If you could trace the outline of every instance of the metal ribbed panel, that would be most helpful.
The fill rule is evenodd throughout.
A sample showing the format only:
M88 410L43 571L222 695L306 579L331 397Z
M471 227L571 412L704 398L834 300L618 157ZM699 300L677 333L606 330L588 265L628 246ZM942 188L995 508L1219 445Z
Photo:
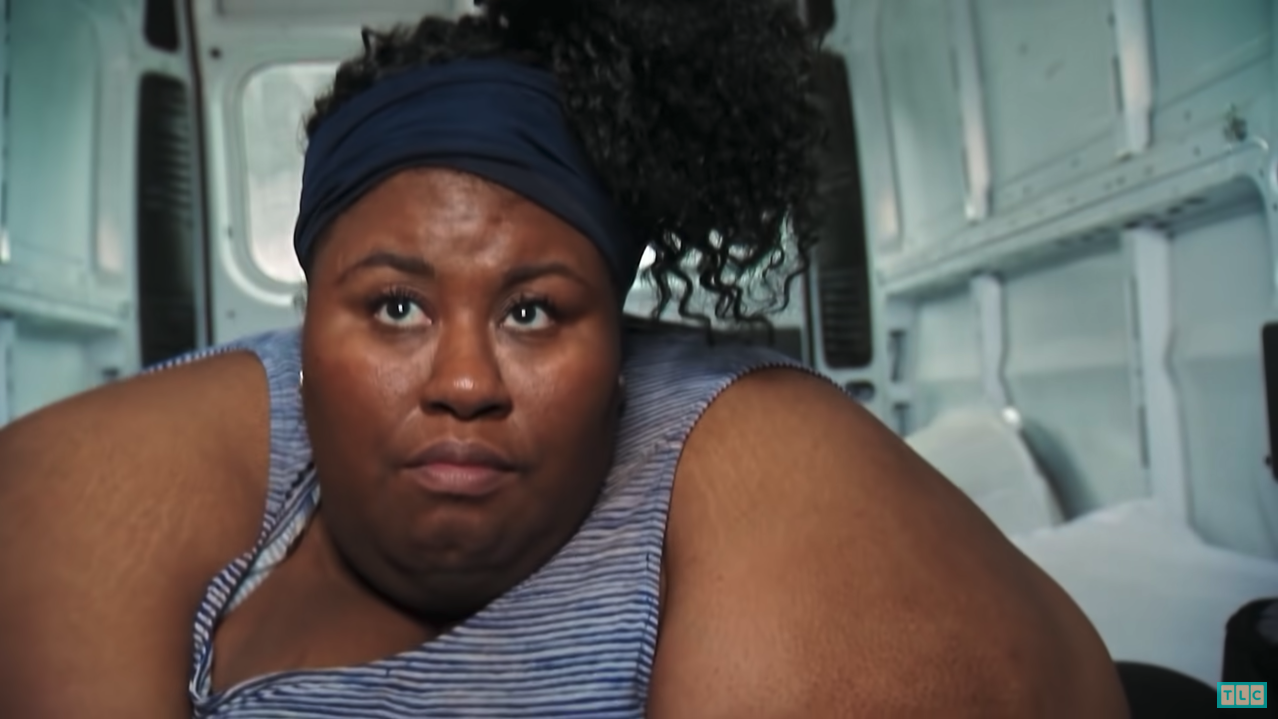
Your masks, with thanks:
M144 365L195 349L197 345L196 305L194 296L195 244L197 239L196 212L194 131L187 85L182 80L150 72L141 79L137 168L137 233L141 344Z
M844 58L831 53L821 53L815 68L815 80L826 111L828 135L821 154L822 192L825 208L816 268L821 324L820 329L825 363L831 369L853 369L869 365L873 358L872 316L861 183L850 87Z

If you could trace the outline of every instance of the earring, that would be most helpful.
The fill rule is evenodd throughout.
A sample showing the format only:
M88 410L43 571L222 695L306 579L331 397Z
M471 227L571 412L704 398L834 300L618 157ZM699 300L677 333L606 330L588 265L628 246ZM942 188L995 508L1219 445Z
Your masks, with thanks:
M304 385L304 371L300 370L299 369L298 389L301 390Z

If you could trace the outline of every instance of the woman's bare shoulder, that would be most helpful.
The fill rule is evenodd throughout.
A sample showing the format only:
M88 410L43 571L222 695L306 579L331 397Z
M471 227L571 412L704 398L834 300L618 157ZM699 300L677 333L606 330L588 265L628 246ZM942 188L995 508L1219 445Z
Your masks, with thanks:
M269 403L263 366L251 355L234 352L98 388L36 412L0 431L0 588L0 666L0 716L178 716L185 706L184 686L189 657L191 619L204 587L218 569L252 544L259 525L265 498L269 451Z
M108 507L127 502L139 507L164 502L182 502L182 507L207 505L208 510L265 494L269 457L269 400L265 374L259 361L249 353L234 352L186 364L94 389L44 408L0 430L0 465L6 468L0 480L0 517L29 502L61 512L87 511L86 500L101 493ZM177 505L157 519L184 514Z
M668 588L652 681L650 717L762 715L774 716L928 715L943 711L952 716L1120 717L1123 709L1114 669L1098 636L1066 595L1011 545L966 497L869 413L826 380L791 370L764 370L740 379L714 402L689 436L676 474L666 538Z
M248 352L230 352L102 386L43 408L0 430L0 451L46 454L64 461L83 454L77 450L100 450L117 443L130 450L125 459L140 451L149 458L168 453L178 456L223 448L226 443L250 440L269 425L266 380L261 363ZM138 436L169 440L177 443L138 441ZM243 453L232 453L225 458L238 460Z

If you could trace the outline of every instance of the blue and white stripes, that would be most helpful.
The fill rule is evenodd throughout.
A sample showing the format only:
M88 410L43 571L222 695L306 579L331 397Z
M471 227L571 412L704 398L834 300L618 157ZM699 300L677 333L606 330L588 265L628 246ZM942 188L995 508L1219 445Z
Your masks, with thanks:
M300 361L300 333L292 330L266 334L191 357L235 349L254 351L266 368L271 396L271 468L267 507L257 547L224 569L211 583L196 618L190 694L196 717L251 719L294 717L415 719L419 717L643 717L656 641L661 560L672 480L684 441L709 403L735 379L756 368L797 365L770 350L749 347L709 348L699 338L640 334L629 337L626 367L628 399L613 468L597 503L577 534L539 571L451 631L415 649L356 667L286 672L259 677L220 693L211 692L212 634L218 620L261 582L301 533L319 501L297 384Z

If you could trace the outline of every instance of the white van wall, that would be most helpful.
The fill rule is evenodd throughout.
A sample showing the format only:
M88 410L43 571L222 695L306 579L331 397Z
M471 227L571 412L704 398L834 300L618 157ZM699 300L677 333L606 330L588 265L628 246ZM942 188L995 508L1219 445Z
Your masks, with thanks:
M981 402L1010 405L1070 516L1151 494L1215 544L1262 556L1278 556L1278 485L1269 473L1260 326L1277 318L1278 178L1269 139L1278 140L1273 104L1278 81L1274 5L1267 0L1234 0L1224 5L1186 0L841 0L835 41L847 55L854 78L869 233L882 297L906 331L907 371L896 390L918 428L950 409ZM984 276L997 288L983 299L968 289L972 276Z
M977 307L965 285L928 296L917 303L912 336L914 344L914 365L908 377L913 388L912 399L911 425L916 428L925 427L948 409L972 405L982 400L983 394L980 339L974 330L978 325Z
M1278 485L1264 464L1267 447L1264 375L1259 360L1258 327L1274 320L1274 201L1249 190L1243 201L1215 215L1188 220L1178 229L1171 245L1171 274L1174 288L1172 319L1175 335L1169 358L1172 375L1176 378L1185 429L1191 510L1195 526L1210 542L1261 555L1278 555Z
M164 255L180 256L184 266L159 265L151 254L141 259L159 285L174 284L173 271L192 283L199 281L195 245L202 231L198 207L198 164L191 141L190 72L181 6L165 31L178 47L164 49L148 42L145 0L6 0L3 56L8 91L4 127L4 216L0 220L0 394L0 424L72 394L139 371L143 358L143 327L169 322L175 309L190 335L182 347L198 344L199 307L166 305L152 287L145 299L140 294L138 244L143 233L160 239ZM144 76L164 86L165 93L144 93ZM180 241L190 245L173 253Z
M8 387L0 408L0 423L55 400L136 368L130 218L122 210L131 206L131 165L127 157L134 86L127 35L119 9L102 14L89 2L8 0L6 66L9 88L4 136L7 145L4 232L0 250L0 325L0 377Z
M1008 353L1004 371L1016 409L1021 413L1027 438L1040 460L1050 469L1063 510L1068 517L1150 493L1142 470L1137 416L1133 409L1130 363L1133 352L1129 336L1124 255L1112 239L1082 257L1060 258L1040 267L1009 274L1004 278Z

